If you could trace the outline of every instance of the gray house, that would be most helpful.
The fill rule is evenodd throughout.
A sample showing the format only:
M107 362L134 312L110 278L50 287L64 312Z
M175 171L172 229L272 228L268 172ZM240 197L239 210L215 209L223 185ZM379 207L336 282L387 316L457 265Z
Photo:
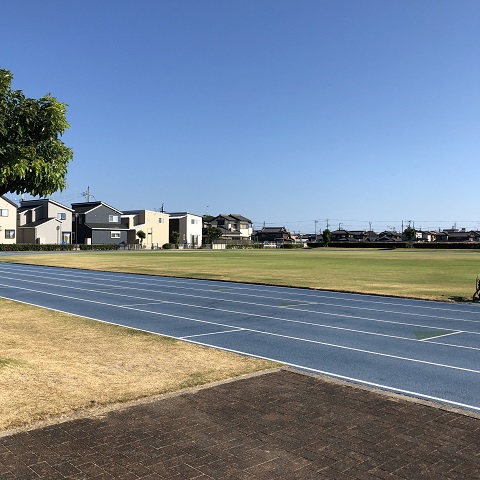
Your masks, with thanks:
M72 231L76 244L126 244L127 240L128 228L122 224L121 219L122 212L100 201L93 202L72 203L73 214Z
M44 244L71 244L72 209L61 204L51 199L38 199L36 200L22 200L20 206L17 210L17 243Z

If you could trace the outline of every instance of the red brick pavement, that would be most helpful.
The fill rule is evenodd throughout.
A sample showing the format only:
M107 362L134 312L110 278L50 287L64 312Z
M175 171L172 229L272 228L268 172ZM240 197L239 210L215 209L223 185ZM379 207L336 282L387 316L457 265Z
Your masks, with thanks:
M0 437L0 479L97 479L233 479L237 480L272 479L436 479L480 479L480 415L459 413L445 408L378 393L367 389L287 370L280 370L178 395L111 411L100 416L78 419L12 435Z

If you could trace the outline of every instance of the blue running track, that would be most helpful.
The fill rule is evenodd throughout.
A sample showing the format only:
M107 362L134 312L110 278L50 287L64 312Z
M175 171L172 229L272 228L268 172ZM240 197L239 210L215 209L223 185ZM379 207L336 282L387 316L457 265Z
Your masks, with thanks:
M68 269L0 263L0 297L181 339L190 342L276 361L305 370L391 391L480 412L480 304L457 304L278 287Z

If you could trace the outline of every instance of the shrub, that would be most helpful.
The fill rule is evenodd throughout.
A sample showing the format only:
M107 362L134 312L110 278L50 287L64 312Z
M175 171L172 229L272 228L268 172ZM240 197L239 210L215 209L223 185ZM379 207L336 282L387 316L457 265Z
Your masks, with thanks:
M162 248L165 249L171 249L173 248L173 244L171 243L167 243L163 244Z

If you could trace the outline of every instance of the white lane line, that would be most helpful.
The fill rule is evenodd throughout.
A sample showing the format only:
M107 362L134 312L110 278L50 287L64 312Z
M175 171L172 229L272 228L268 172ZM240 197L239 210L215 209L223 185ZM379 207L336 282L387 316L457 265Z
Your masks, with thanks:
M329 347L358 352L376 356L422 364L472 373L480 374L480 370L472 369L423 360L376 352L358 348L350 347L298 337L270 332L249 328L243 328L245 332L257 333L259 334L307 343L321 345ZM216 325L227 328L234 329L238 326L218 322L214 322L187 317L134 308L112 304L65 295L41 291L18 286L14 287L9 286L9 288L38 293L45 295L73 300L116 308L134 311L159 316L184 320L209 325ZM36 305L46 308L41 305Z
M236 329L228 330L224 330L215 332L199 334L186 336L181 337L177 337L181 340L185 340L190 339L195 337L199 337L217 335L222 334L235 332L244 331L244 329L242 328L238 328Z
M387 324L407 326L412 326L418 328L438 329L440 328L444 329L449 327L443 327L428 325L380 319L351 315L329 312L315 311L303 309L296 309L281 307L277 305L273 305L250 302L228 299L222 299L221 302L238 303L242 305L247 305L258 306L276 309L297 311L314 315L319 314L323 316L327 316L357 320ZM148 292L152 293L184 297L197 299L198 298L203 300L208 299L215 301L219 301L217 297L212 297L182 293L172 292L160 292L144 288L120 286L98 283L97 281L96 286L112 287L129 291L135 290L139 290L143 293ZM72 287L59 284L50 284L42 282L38 282L29 280L21 280L26 282L59 287L75 289L77 287ZM92 282L74 280L70 283L87 284L91 286ZM461 330L465 333L476 335L480 335L477 331ZM144 300L153 300L142 297L137 297L126 295L125 296L131 298L136 298ZM357 331L374 335L383 335L378 333ZM98 291L100 293L115 295L114 293ZM24 275L30 277L39 278L35 275ZM462 319L449 319L447 320L463 321ZM330 327L323 325L326 328L341 328L339 327ZM451 345L460 348L464 347L459 345ZM397 312L382 312L385 313L399 313ZM180 305L189 305L187 304L177 303ZM465 347L470 349L476 347ZM406 337L397 337L401 339ZM467 323L471 323L469 320ZM203 307L198 308L207 308Z
M448 336L455 335L461 333L465 333L461 331L454 331L456 332L451 332L444 334L440 335L436 335L432 337L426 337L428 338L418 340L418 341L425 342L431 342L438 338L440 338Z
M415 342L420 341L415 338L406 337L367 331L356 329L323 324L316 322L309 322L278 317L257 314L245 312L198 305L193 305L185 303L162 300L140 303L131 304L122 306L128 307L146 305L174 305L192 308L245 316L249 318L252 317L269 320L274 320L279 322L297 324L348 332L408 341ZM114 297L130 298L138 300L152 300L136 296L100 290L52 284L30 280L24 280L24 282L49 286L59 287L72 290L79 290L83 292L92 292ZM471 350L480 350L480 348L455 344L436 342L434 344L450 347ZM478 334L475 332L471 332L463 331L460 333L469 333ZM348 316L346 318L357 318ZM327 315L337 315L335 314L324 314ZM136 289L126 289L129 290L138 290Z
M480 407L443 398L429 395L418 392L411 391L387 385L375 383L360 379L304 366L288 362L281 359L271 357L267 357L246 352L239 350L222 347L207 343L190 340L185 341L204 346L211 347L234 353L251 356L260 359L280 363L295 368L312 372L318 374L329 376L351 382L357 383L371 387L406 395L421 398L432 401L444 403L458 407L480 411Z
M165 284L170 288L186 290L204 291L232 295L240 295L250 297L274 300L285 300L285 297L275 297L264 295L230 292L227 290L254 290L256 293L261 286L263 290L271 291L264 288L269 286L259 285L257 289L245 287L224 286L221 291L217 288L195 288L183 286L188 281L175 280L170 277L164 280L160 277L154 276L147 281L143 282L124 280L116 280L117 284L122 283L152 286L152 283L159 284ZM479 314L480 311L460 311L446 307L433 307L421 305L406 305L402 303L368 300L353 300L355 302L372 303L380 305L399 306L403 308L409 308L447 311L457 313ZM359 307L343 304L341 305L317 301L313 302L309 301L306 303L337 307L397 314L406 314L403 312L393 311L373 308ZM453 317L442 317L416 313L406 313L407 315L425 317L436 318L476 323L480 323L479 321ZM79 270L83 276L88 276L100 279L112 280L112 276L115 272L110 275L98 274L94 271L89 271ZM282 292L282 294L289 295L312 297L314 292L306 290L306 292L312 292L312 294L291 292ZM55 273L58 275L69 277L73 277L75 282L81 282L75 274ZM343 301L347 300L346 298L322 295L322 298L330 298ZM421 302L427 302L427 301L407 299L408 301ZM182 286L176 286L171 284L181 282ZM287 290L289 287L275 287ZM117 288L122 288L117 285L111 285ZM281 307L284 308L290 308L294 309L294 307ZM122 274L125 275L136 275L134 274ZM350 295L361 295L359 294L347 294ZM205 283L210 281L203 280Z

